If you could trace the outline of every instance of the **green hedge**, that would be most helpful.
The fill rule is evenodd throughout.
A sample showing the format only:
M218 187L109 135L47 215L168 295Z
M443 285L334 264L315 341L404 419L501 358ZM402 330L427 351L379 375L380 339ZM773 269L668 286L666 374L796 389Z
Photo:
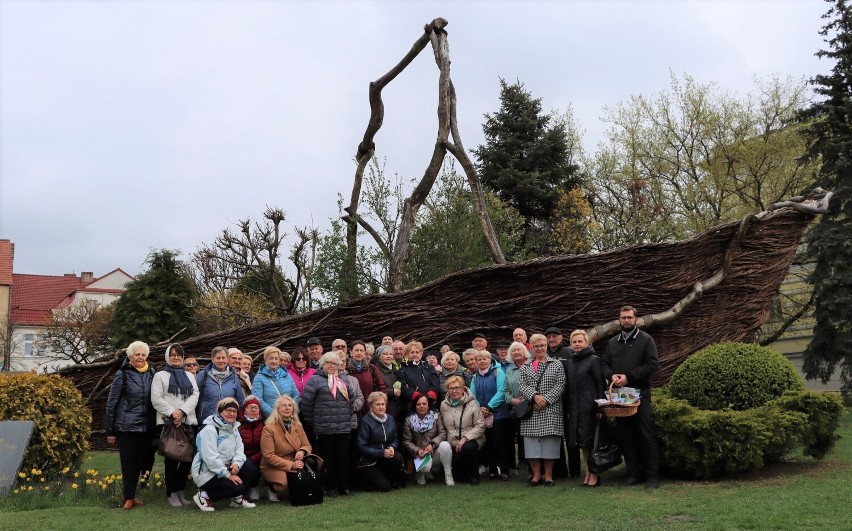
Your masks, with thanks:
M796 448L802 447L806 455L821 457L832 448L837 438L835 434L843 408L841 398L834 394L805 391L792 391L759 407L743 411L727 410L703 410L693 407L685 400L673 397L667 387L654 392L653 419L659 439L663 471L667 476L706 479L732 475L756 470L771 462L776 462Z
M722 343L707 347L689 357L674 373L669 384L672 396L682 399L699 409L710 410L730 409L745 410L761 406L781 396L787 390L805 390L804 382L796 369L788 359L771 349L754 344L738 343Z
M0 420L32 420L35 424L33 433L21 467L26 470L37 469L45 479L57 478L69 469L75 469L80 466L85 452L89 449L89 437L91 429L91 414L79 391L71 381L56 375L26 374L0 375Z

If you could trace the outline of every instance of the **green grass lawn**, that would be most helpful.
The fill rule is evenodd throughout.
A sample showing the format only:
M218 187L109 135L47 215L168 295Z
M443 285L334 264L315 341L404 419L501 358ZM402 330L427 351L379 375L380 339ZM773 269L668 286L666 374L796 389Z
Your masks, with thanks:
M140 492L146 506L126 512L97 499L87 499L76 503L28 509L0 504L0 529L178 529L195 528L243 530L279 528L382 529L449 529L453 528L626 530L669 529L852 529L852 417L848 409L839 432L842 437L834 451L822 462L804 458L776 465L746 477L710 482L664 480L662 488L650 493L639 487L619 488L624 470L618 469L605 474L602 488L580 488L577 480L563 480L554 488L528 488L521 477L506 483L483 482L480 486L430 484L425 487L413 486L387 494L360 493L353 497L330 500L320 506L298 508L261 501L255 510L229 509L220 502L215 513L203 514L194 506L175 510L166 505L162 489ZM118 455L110 452L90 452L82 469L96 468L101 474L118 473Z

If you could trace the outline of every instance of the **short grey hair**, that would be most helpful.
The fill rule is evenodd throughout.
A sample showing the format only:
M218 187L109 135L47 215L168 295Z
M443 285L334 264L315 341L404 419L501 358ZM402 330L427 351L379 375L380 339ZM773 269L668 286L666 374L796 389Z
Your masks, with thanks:
M324 364L327 363L332 362L339 365L340 364L340 360L339 356L337 352L327 352L322 355L318 361L319 368L323 368Z
M523 343L517 342L512 342L508 349L509 356L511 356L512 351L517 347L522 348L525 353L525 359L529 360L531 358L531 354L529 350Z
M133 354L136 349L141 347L145 352L146 358L150 353L150 349L147 343L140 341L133 341L126 349L126 354L128 358Z
M441 365L443 366L446 360L450 358L455 358L457 364L460 360L458 354L450 350L445 353L444 354L441 359Z

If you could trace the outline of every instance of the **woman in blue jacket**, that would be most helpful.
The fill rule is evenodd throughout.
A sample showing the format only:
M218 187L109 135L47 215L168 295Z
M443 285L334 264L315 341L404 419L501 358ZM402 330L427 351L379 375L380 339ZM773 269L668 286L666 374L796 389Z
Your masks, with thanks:
M388 492L392 489L405 487L407 479L403 456L397 436L397 430L393 417L387 414L387 394L376 390L368 396L369 412L362 417L357 431L356 446L358 457L356 473L360 480L361 488L368 491Z
M472 377L470 387L471 393L479 404L486 422L485 436L486 442L480 451L479 455L481 463L489 468L489 475L491 479L508 480L508 474L512 464L509 452L509 437L511 433L511 428L508 416L508 408L503 391L505 378L504 373L489 352L482 350L475 353L475 361L477 369Z
M198 373L196 377L199 394L198 404L196 410L196 417L200 423L208 417L217 413L216 405L220 400L230 397L236 399L239 405L243 403L245 396L238 378L229 366L226 347L216 346L211 353L211 363Z
M300 401L299 391L293 379L287 370L281 366L281 351L277 347L269 346L264 351L264 365L255 376L252 388L252 392L260 401L261 412L264 418L268 417L272 412L274 403L280 396L289 395L298 405Z

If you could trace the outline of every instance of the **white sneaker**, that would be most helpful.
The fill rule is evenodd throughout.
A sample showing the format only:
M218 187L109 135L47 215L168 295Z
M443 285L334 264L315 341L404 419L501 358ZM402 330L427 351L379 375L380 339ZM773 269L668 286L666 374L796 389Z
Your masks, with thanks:
M280 501L278 496L277 495L274 491L270 489L268 492L268 500L271 502L278 502Z
M231 499L230 508L255 508L256 504L250 502L248 499L243 496L239 496Z
M451 486L455 485L454 479L451 471L445 471L445 483L447 486Z
M254 502L260 499L260 495L257 487L252 487L250 490L248 497L250 501Z
M199 492L193 495L193 500L199 508L201 510L204 512L212 512L216 510L207 496L201 497Z
M488 472L488 468L484 466L481 465L478 470L480 476L481 476L487 472Z
M425 485L426 481L425 474L418 473L416 476L416 481L417 485Z

